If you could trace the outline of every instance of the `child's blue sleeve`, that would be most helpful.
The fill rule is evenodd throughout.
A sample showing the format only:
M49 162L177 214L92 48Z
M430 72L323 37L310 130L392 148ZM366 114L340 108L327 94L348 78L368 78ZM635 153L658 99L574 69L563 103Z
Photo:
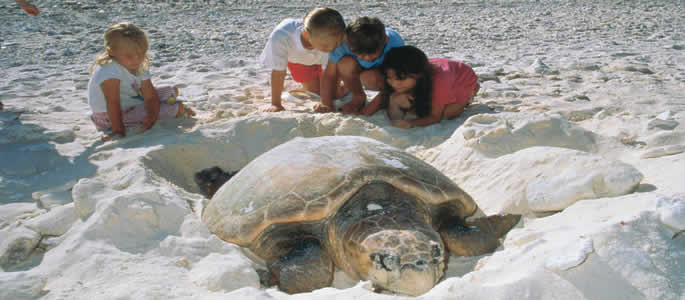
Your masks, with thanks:
M345 42L344 41L341 45L334 49L333 51L329 52L328 59L328 60L333 62L334 63L338 63L344 56L348 56L352 55L351 51L349 51L349 48Z
M399 34L395 30L387 28L386 30L386 34L387 34L389 38L388 43L388 49L390 49L396 47L404 46L405 44L403 40Z

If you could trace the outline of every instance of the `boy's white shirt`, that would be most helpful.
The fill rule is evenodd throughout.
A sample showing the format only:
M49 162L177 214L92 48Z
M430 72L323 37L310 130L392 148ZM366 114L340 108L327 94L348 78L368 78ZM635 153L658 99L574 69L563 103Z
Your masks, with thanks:
M274 70L286 70L288 62L305 65L326 65L328 58L328 53L315 50L309 50L304 48L300 36L305 27L301 19L285 19L277 25L271 34L264 49L259 58L260 63L265 67Z
M144 104L143 99L139 92L142 85L142 81L152 78L147 71L140 75L136 75L132 74L122 66L115 61L109 64L97 66L90 79L88 86L88 102L93 113L103 112L107 112L107 103L102 90L101 85L105 80L112 79L120 79L120 105L123 110L135 105Z

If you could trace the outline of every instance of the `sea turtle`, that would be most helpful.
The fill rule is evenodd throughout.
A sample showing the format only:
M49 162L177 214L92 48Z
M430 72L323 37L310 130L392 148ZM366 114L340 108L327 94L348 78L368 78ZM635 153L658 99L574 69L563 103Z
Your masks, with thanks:
M370 280L377 287L399 294L420 295L432 288L443 277L448 252L459 256L474 256L494 251L499 245L499 238L508 232L520 219L519 215L482 217L466 223L466 218L478 211L475 202L447 177L426 163L404 151L369 138L348 136L332 136L315 138L296 138L278 146L254 159L218 190L202 213L202 220L210 231L225 241L244 247L264 261L268 269L266 273L281 290L290 293L306 292L332 284L335 266L355 280Z

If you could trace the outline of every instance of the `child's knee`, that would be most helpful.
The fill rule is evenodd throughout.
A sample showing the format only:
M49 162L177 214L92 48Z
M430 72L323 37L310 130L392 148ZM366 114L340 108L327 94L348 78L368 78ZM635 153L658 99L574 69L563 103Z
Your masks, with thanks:
M356 59L351 56L343 56L337 64L338 71L343 75L351 75L359 73L360 69L360 66Z
M465 105L454 103L453 104L449 104L445 106L442 118L444 120L449 120L453 119L457 117L465 111Z

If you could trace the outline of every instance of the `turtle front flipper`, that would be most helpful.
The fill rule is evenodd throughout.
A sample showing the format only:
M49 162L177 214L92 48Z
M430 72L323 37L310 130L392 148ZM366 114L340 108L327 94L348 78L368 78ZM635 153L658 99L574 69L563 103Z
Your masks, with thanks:
M451 253L460 256L476 256L492 252L500 245L499 238L503 236L519 222L521 215L495 215L476 219L465 224L457 223L447 225L440 230L440 234Z
M330 286L333 280L334 270L333 262L325 250L321 246L318 240L314 239L297 240L295 247L287 254L268 266L269 270L271 283L278 286L280 290L290 294L308 292L318 289Z

